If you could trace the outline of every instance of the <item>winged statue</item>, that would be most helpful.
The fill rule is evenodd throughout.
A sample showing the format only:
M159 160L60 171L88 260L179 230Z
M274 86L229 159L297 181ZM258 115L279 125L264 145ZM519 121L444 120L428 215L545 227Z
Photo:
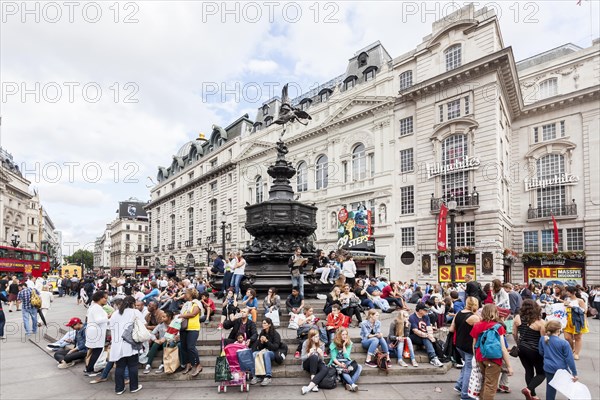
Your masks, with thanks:
M301 120L312 120L311 116L305 111L301 110L298 108L292 106L288 95L288 83L282 88L281 105L278 117L274 122L276 124L283 125L289 122L297 121L303 125L307 125L309 123Z

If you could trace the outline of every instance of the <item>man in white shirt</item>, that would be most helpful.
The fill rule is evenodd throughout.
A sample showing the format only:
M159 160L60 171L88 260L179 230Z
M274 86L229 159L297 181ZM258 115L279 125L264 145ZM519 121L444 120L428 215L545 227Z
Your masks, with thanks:
M94 365L100 356L105 345L106 337L106 332L108 328L109 316L103 308L107 304L108 296L106 292L102 291L96 291L92 296L92 302L87 313L86 338L86 347L91 351L91 355L84 372L86 376L95 376L100 373L94 371Z
M28 276L28 278L26 282L26 286L29 288L34 289L35 287L35 281L33 281L31 276Z

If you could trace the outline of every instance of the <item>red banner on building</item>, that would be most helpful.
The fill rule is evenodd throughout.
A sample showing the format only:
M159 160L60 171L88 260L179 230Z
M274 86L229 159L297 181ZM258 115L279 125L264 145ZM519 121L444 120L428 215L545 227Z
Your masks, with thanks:
M553 252L554 254L558 253L559 241L559 233L557 223L555 218L552 214L553 228L554 229L553 236Z
M437 244L438 251L446 251L447 249L446 231L447 223L447 217L448 209L444 203L440 207L440 212L438 217Z

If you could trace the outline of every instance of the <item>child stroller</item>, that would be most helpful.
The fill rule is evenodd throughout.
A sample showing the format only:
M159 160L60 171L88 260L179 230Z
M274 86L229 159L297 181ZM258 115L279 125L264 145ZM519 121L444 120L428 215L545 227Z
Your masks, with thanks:
M218 381L218 393L226 392L228 386L240 386L240 392L249 392L250 385L247 381L249 378L249 372L246 368L242 368L241 364L248 364L246 363L247 356L249 352L251 358L251 351L244 344L234 343L224 347L224 351L231 373L232 379L228 381ZM242 356L245 362L241 363L240 362L238 355ZM222 344L223 346L223 339Z

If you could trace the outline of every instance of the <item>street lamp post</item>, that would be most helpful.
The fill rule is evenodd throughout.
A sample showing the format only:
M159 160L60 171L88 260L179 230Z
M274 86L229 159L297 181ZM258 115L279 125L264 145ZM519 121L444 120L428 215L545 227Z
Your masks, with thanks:
M451 281L453 288L456 280L456 267L455 252L456 248L455 227L455 218L457 210L457 202L452 198L448 203L448 207L450 218L450 246L451 254L450 252L451 270Z
M222 244L222 256L225 257L226 245L225 231L226 227L226 221L224 220L222 221L221 222Z
M11 243L13 247L18 247L18 246L20 242L20 236L17 230L15 230L11 236Z

